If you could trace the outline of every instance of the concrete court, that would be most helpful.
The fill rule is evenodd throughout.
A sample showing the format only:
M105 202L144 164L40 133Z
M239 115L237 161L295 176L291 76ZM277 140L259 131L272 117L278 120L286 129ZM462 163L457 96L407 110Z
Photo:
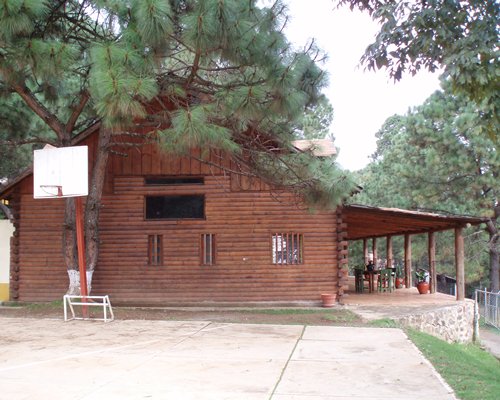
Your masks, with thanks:
M34 399L41 400L183 399L289 400L406 399L455 399L453 392L399 329L329 327L288 325L259 325L212 323L208 321L116 321L109 323L90 321L65 321L52 319L25 319L0 317L0 400Z

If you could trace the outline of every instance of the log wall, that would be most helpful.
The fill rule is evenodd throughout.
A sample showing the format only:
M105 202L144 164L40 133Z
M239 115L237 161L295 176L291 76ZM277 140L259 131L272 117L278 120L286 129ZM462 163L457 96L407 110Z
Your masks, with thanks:
M337 227L335 212L310 212L301 206L291 194L268 191L266 185L258 180L238 176L220 168L195 160L202 154L195 152L192 157L170 158L150 144L141 150L133 148L126 158L115 155L110 158L100 217L100 257L93 279L92 294L110 294L112 302L134 304L168 304L206 301L212 302L267 301L319 301L321 292L337 293L344 283L339 281L337 248L343 245L343 230ZM61 242L63 214L63 200L34 200L30 191L30 178L22 181L19 228L19 265L17 299L23 301L35 301L60 299L67 289L68 279L61 252ZM197 220L144 220L145 195L167 195L172 194L205 194L205 218ZM273 233L303 233L304 263L297 265L276 265L272 263L272 248L271 237ZM144 184L144 176L193 175L206 177L204 184L150 186ZM216 265L200 266L200 238L203 233L215 234L216 246ZM163 265L148 265L148 235L163 235ZM232 164L219 153L212 152L205 158L229 168ZM87 141L96 141L92 135Z

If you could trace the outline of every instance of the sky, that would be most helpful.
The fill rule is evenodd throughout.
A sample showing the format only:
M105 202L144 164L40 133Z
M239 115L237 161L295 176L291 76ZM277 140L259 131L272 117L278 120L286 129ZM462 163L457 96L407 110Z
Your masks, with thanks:
M366 47L371 44L378 30L377 24L366 14L350 11L348 7L338 10L334 8L334 0L285 0L289 7L290 20L285 34L291 42L302 47L312 38L328 55L328 62L322 67L328 70L330 85L324 92L330 100L334 110L334 116L331 131L335 138L335 146L340 149L337 161L342 167L351 170L361 169L369 163L369 157L376 149L375 135L387 118L395 114L405 114L410 107L422 104L435 90L439 89L438 73L419 72L416 76L406 76L396 84L390 79L387 71L365 71L364 67L359 65L359 61Z

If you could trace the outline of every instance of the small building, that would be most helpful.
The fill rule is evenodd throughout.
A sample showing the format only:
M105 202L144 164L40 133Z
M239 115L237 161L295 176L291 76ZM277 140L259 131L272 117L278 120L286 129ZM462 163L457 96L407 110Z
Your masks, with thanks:
M454 296L456 295L456 279L447 275L443 274L437 274L437 290L438 292Z
M262 302L291 302L318 301L322 292L337 294L340 300L347 287L348 241L400 234L408 235L445 229L459 229L467 223L479 223L482 219L467 217L448 217L406 211L355 206L340 207L336 210L311 212L294 194L273 188L261 179L237 173L232 159L219 151L212 150L203 158L199 149L194 149L187 155L177 158L162 152L155 143L126 149L126 155L112 154L108 162L100 213L100 248L98 264L92 279L92 294L109 294L115 304L180 304ZM12 240L10 264L10 299L20 301L50 301L61 298L68 288L68 276L61 251L64 199L33 199L33 174L28 170L0 189L0 199L7 199L14 216L15 233ZM89 149L89 165L93 165L99 129L96 125L79 136L76 145L87 145ZM463 260L458 259L457 268L463 271Z

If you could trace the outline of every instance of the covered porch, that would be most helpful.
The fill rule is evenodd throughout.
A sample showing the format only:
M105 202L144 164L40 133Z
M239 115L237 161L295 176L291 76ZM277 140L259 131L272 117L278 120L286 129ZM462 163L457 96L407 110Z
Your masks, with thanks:
M373 207L360 205L349 205L343 207L340 212L341 224L341 236L346 250L340 263L349 264L349 245L355 241L362 241L364 265L366 266L370 258L377 259L377 250L380 245L385 246L386 262L386 268L392 268L394 263L393 248L393 238L397 236L404 236L404 281L406 289L398 289L392 293L384 293L379 295L372 293L368 296L361 294L356 294L353 286L349 284L346 270L343 279L343 289L340 293L341 301L347 304L355 299L361 303L366 302L391 301L393 305L397 299L406 303L416 302L421 305L435 300L439 302L465 299L465 277L463 228L485 222L484 218L470 216L452 215L445 215L433 213L390 208ZM435 232L450 230L454 232L455 267L456 277L456 296L442 295L437 292L436 250L436 241ZM413 284L412 251L412 235L427 234L427 247L430 281L430 296L420 296Z

